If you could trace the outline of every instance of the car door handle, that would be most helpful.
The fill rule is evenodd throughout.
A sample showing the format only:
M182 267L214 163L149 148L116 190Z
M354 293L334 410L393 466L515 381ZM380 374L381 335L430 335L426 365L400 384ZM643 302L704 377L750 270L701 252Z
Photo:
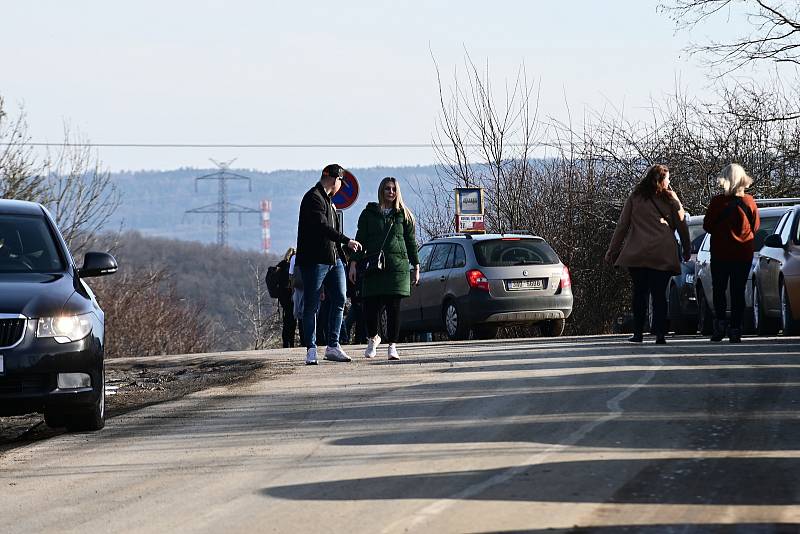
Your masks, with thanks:
M446 280L446 276L443 275L439 277L439 281L442 282L444 282Z

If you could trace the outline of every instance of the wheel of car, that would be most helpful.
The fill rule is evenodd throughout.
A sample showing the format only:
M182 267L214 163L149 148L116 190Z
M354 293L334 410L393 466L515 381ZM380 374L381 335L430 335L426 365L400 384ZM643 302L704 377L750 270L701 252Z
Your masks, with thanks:
M562 319L554 319L545 321L542 325L541 328L543 334L548 337L557 337L562 335L564 331L565 327L565 319L561 318Z
M476 339L496 339L498 332L498 326L486 325L481 325L474 328L474 335Z
M710 335L713 330L713 314L705 299L702 287L698 286L697 298L698 308L698 329L701 335Z
M797 335L800 330L800 321L794 319L784 282L781 280L780 287L781 321L782 330L784 335Z
M776 334L780 328L780 324L779 320L767 316L761 298L761 293L757 285L755 285L753 291L753 299L755 331L757 335L763 336Z
M457 307L453 301L447 301L443 309L443 320L445 327L446 334L450 340L462 340L467 339L469 332L469 327L462 318Z
M105 403L104 369L101 374L101 380L100 394L98 400L89 408L82 411L69 414L65 416L65 425L68 431L72 432L79 431L94 431L102 429L105 423L104 417Z

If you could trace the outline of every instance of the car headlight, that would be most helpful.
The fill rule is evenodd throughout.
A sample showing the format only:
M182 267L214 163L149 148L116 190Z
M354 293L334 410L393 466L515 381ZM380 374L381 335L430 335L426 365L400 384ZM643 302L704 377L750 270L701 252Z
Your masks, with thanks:
M64 343L77 341L82 339L90 333L92 328L92 323L90 317L91 313L86 314L70 316L46 317L40 318L38 320L36 336L40 338L52 337L57 343Z
M693 284L694 280L694 274L686 274L685 277L685 283L688 284Z

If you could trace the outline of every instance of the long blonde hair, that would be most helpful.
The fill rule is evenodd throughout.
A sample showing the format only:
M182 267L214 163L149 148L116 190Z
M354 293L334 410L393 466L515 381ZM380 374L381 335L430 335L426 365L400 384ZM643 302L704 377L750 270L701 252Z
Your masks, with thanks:
M283 259L288 262L291 258L296 252L295 248L291 247L289 247L286 252Z
M732 162L722 169L720 176L717 180L725 195L732 196L740 194L753 183L753 179L749 176L741 165Z
M393 177L385 177L380 183L378 189L378 205L383 207L384 203L384 194L383 190L385 185L391 181L395 186L396 194L393 208L397 210L402 210L407 220L415 224L415 220L412 212L403 201L399 180Z

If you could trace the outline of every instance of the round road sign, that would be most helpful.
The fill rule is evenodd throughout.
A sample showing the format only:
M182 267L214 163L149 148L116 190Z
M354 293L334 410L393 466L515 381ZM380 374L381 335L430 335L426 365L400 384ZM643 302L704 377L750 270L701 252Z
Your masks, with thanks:
M359 193L359 185L355 176L349 171L345 170L342 185L337 194L333 196L332 201L336 208L341 210L346 209L353 205L357 200Z

